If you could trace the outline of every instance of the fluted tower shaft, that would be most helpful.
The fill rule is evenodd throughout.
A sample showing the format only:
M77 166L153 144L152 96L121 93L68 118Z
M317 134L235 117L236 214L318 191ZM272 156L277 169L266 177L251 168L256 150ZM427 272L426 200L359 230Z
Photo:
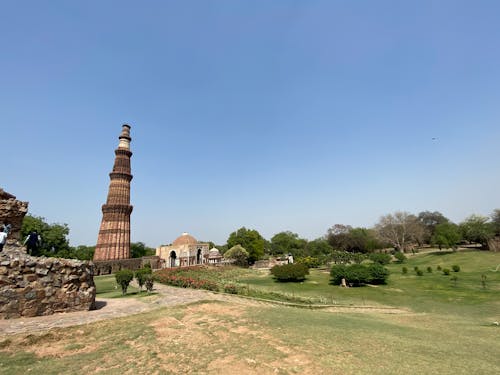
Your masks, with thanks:
M98 239L94 255L94 261L124 259L130 258L130 215L133 208L130 204L130 183L132 179L130 159L132 155L130 148L131 137L130 136L130 126L125 124L119 137L119 143L118 147L115 151L115 160L112 172L110 174L110 184L106 203L102 207L102 211L103 215L98 236Z

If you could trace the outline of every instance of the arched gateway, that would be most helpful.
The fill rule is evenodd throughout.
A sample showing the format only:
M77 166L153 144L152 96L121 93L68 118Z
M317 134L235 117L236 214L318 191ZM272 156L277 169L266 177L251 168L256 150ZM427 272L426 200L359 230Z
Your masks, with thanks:
M161 246L156 249L156 255L160 257L167 268L176 267L183 267L197 265L207 264L209 255L209 244L207 243L198 242L195 238L187 233L184 233L176 239L171 245L165 246Z

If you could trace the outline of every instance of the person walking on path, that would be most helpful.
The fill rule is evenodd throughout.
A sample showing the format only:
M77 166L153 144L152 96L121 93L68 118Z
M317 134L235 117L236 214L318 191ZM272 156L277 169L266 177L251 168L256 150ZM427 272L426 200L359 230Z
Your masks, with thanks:
M24 242L24 245L26 245L28 254L34 256L38 256L39 254L39 247L41 244L41 239L36 230L34 230L30 232L30 233L26 238Z
M3 248L6 242L8 234L7 234L3 228L1 229L0 230L0 251L3 251Z

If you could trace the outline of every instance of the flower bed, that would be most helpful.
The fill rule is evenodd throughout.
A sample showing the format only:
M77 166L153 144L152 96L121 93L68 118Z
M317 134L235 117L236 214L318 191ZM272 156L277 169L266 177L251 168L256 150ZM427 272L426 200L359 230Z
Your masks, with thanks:
M173 268L168 268L155 272L156 279L161 283L173 286L186 288L201 289L216 291L225 289L225 285L235 280L241 271L240 269L233 267L221 267L199 266L191 266L193 267Z

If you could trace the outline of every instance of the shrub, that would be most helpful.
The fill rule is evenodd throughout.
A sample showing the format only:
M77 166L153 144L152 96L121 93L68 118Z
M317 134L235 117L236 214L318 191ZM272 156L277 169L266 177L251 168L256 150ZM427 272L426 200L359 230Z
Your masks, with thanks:
M453 272L459 272L460 270L460 266L458 265L452 265L452 268Z
M271 273L277 281L283 282L287 282L291 281L292 282L303 281L308 273L309 275L309 269L305 264L297 263L294 264L287 264L279 266L279 265L275 266L271 268Z
M442 269L442 268L439 264L436 269L439 271L443 270Z
M421 271L420 269L416 271L417 276L423 276L423 274L424 274L422 270Z
M228 284L224 285L224 292L231 294L237 294L238 292L237 286L233 284Z
M449 274L450 276L450 270L447 268L443 268L445 269L442 269L443 274L448 276Z
M306 265L306 267L311 268L318 268L321 264L318 258L314 257L308 256L307 257L299 258L297 259L296 263L298 263Z
M386 280L389 275L389 271L384 267L380 264L376 263L374 264L368 265L368 270L370 274L371 278L371 284L386 284Z
M126 269L119 271L115 273L115 278L117 283L121 286L122 290L122 294L125 295L128 287L134 276L134 275L133 271Z
M398 251L394 254L394 258L395 257L397 262L400 263L404 263L406 261L406 257L402 252Z
M227 259L232 259L234 260L234 264L239 266L244 267L248 266L249 252L244 248L240 245L236 245L224 253L224 258Z
M154 276L151 274L146 274L144 278L144 284L148 293L152 292L154 283Z
M141 291L143 286L145 283L147 275L151 275L152 273L152 271L150 267L149 268L145 267L146 268L143 268L136 270L135 275L137 282L139 285Z
M390 254L380 253L373 253L369 255L369 259L376 263L383 265L389 264L391 260L391 256Z
M379 264L364 265L358 264L351 265L334 265L332 268L330 273L331 277L331 283L337 285L341 283L342 279L345 279L354 286L359 286L370 283L377 284L384 284L389 274L388 270Z
M402 267L402 272L403 274L407 274L408 270L408 268L406 267Z
M432 273L432 267L430 266L427 267L427 272L430 273Z
M419 267L418 266L414 266L414 270L415 272L419 270Z

